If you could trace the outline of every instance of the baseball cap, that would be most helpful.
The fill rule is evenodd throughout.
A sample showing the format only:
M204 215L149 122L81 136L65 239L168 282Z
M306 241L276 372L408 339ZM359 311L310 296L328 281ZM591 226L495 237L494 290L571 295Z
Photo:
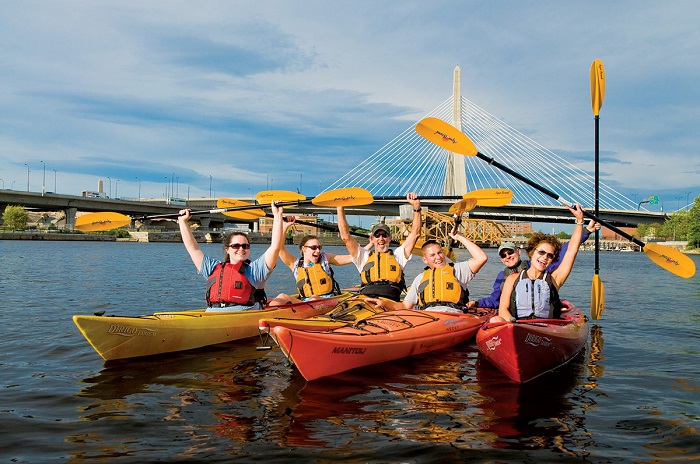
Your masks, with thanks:
M387 233L387 235L391 236L391 232L390 229L387 224L383 223L378 223L373 226L371 230L371 234L373 235L376 231L381 230Z
M498 247L498 252L499 254L502 250L507 249L516 250L518 247L512 242L502 242L499 248Z

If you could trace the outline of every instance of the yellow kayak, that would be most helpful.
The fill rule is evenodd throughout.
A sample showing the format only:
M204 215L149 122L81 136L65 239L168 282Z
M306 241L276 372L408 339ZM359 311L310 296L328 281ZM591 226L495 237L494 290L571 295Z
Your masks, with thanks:
M107 361L181 351L227 342L244 338L258 336L258 323L261 318L269 318L282 317L291 319L317 316L331 311L340 303L356 295L352 293L344 293L338 296L294 304L270 307L260 310L252 310L229 312L207 312L203 309L199 310L168 312L157 312L153 314L133 317L127 316L99 316L73 315L73 320L81 332L101 357Z

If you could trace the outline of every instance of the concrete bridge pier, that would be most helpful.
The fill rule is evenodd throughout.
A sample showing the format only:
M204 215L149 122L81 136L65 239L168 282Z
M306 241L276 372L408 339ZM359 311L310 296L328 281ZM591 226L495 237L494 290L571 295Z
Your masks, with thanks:
M75 222L76 218L77 208L73 207L69 207L64 210L65 212L65 228L70 230L74 230L75 228Z
M203 217L201 217L200 220L201 227L205 228L209 228L211 222L211 218Z

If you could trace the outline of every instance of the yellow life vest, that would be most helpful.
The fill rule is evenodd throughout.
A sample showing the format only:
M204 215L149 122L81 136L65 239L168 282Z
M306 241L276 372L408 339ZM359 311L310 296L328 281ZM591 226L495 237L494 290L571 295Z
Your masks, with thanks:
M452 262L446 266L433 269L429 267L425 269L417 291L419 305L424 309L431 306L444 306L459 307L463 306L468 299L468 291L461 286L455 275L454 266Z
M400 283L403 279L403 273L402 269L396 260L392 249L385 252L371 252L361 274L361 280L363 285L382 282L387 282Z
M297 267L297 280L296 285L300 296L304 298L310 297L314 295L318 296L327 295L335 292L337 286L332 276L332 270L330 276L325 270L321 263L316 263L308 267L304 267L302 258L300 260Z
M397 261L392 250L385 252L370 252L368 259L361 272L361 280L362 284L360 293L374 297L384 297L396 301L400 301L400 296L405 287L404 273Z

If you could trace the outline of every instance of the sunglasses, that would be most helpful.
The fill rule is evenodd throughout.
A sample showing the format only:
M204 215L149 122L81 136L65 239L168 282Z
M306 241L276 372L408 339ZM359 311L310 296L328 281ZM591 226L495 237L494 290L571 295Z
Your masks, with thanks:
M312 245L310 246L305 246L305 247L315 251L316 250L321 250L322 248L322 246L320 245Z
M550 260L554 260L555 259L555 255L553 253L547 252L541 249L537 249L536 252L541 256L546 255Z
M250 244L244 243L243 244L239 243L234 243L226 246L228 248L232 248L235 250L242 249L246 250L250 248Z
M373 236L376 238L388 238L389 236L389 235L383 232L378 232L373 234Z
M502 259L512 255L515 253L515 250L503 250L499 255Z

